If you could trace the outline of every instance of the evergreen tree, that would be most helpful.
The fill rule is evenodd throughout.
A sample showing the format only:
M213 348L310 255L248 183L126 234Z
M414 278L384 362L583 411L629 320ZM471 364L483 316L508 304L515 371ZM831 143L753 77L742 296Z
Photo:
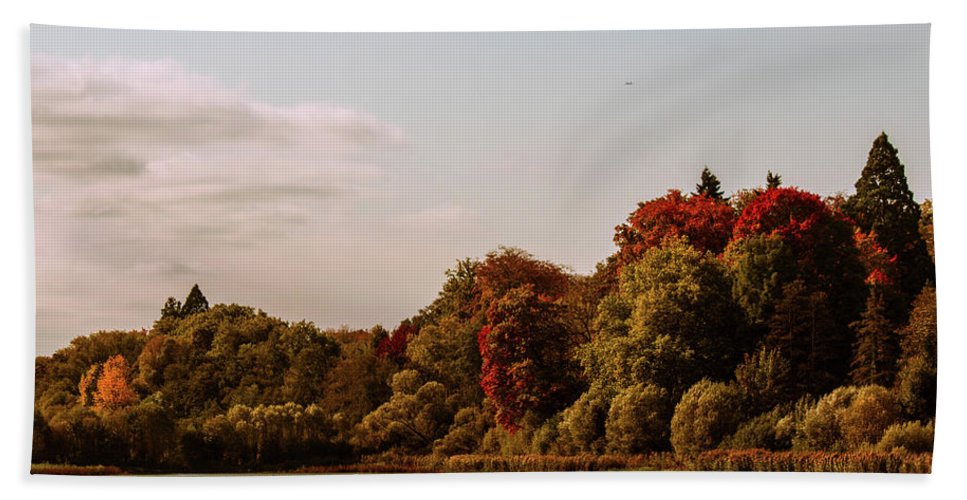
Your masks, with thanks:
M181 316L184 317L194 314L207 311L209 308L209 304L207 300L200 290L199 286L195 284L186 299L181 309Z
M767 174L766 181L766 185L767 189L772 189L780 187L782 183L781 175L775 174L770 170Z
M894 325L884 316L886 305L881 292L874 290L868 298L866 309L863 313L860 320L853 322L850 326L855 335L853 360L851 364L852 370L850 374L855 385L861 386L874 384L888 387L892 382L896 373L896 356L898 348Z
M701 182L696 185L696 190L695 194L699 196L707 196L713 199L720 200L725 200L720 183L716 176L714 176L706 165L701 174Z
M898 258L900 273L900 291L906 296L902 304L890 304L888 309L906 311L910 300L917 294L928 280L933 281L933 266L919 230L921 210L908 186L903 166L898 159L897 150L889 141L886 133L882 133L874 142L861 176L855 185L856 193L844 204L843 209L856 223L858 227L867 233L875 231L878 243Z
M835 328L828 295L824 292L813 290L802 280L795 280L782 287L782 297L775 305L774 312L768 322L768 332L764 340L764 347L770 350L777 349L781 356L789 361L793 373L797 374L794 382L798 394L822 394L838 385L847 374L850 354L848 332Z
M182 303L173 297L169 297L165 303L161 311L161 318L176 318L181 317Z

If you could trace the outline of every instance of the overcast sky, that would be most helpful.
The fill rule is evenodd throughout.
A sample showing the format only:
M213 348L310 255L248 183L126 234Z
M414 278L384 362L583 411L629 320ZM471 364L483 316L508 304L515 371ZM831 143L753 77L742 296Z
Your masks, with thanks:
M584 274L614 251L613 230L640 201L662 195L669 187L692 191L704 164L716 173L727 192L763 184L767 169L781 173L784 183L822 194L850 193L874 138L885 130L898 150L916 199L930 198L928 123L928 25L693 31L387 34L301 34L122 31L33 26L31 30L37 285L37 350L42 356L66 345L71 338L98 330L150 327L168 295L182 299L197 282L210 301L251 305L287 320L311 319L320 327L394 325L434 299L449 266L462 257L480 257L500 245L518 246Z

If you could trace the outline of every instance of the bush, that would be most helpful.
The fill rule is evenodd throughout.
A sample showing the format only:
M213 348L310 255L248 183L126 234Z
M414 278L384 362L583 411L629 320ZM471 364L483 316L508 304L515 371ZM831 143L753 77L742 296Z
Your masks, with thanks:
M916 453L927 452L932 452L934 440L934 424L931 420L928 424L924 425L919 422L908 422L900 424L893 424L884 432L882 437L876 447L878 450L888 452L896 450L903 450Z
M875 443L880 440L885 430L899 419L899 409L891 393L885 388L878 386L866 386L861 388L850 406L843 412L841 424L842 432L847 448L851 450L859 449Z
M434 453L448 455L473 453L479 449L482 441L488 430L494 426L494 417L492 409L488 407L474 406L460 409L456 414L447 434L434 444Z
M734 434L723 440L719 447L721 449L755 449L778 450L786 447L777 437L777 425L783 415L778 407L772 411L761 414L741 424Z
M671 443L677 455L693 455L716 447L724 437L735 432L742 417L737 408L741 406L742 392L739 388L733 385L703 379L688 389L676 407L671 422Z
M568 408L563 411L558 429L559 434L558 441L560 450L565 454L584 453L588 452L597 453L602 452L604 447L605 425L608 415L610 400L609 395L598 389L592 388L583 394Z
M649 451L667 450L669 446L669 423L671 416L671 410L667 390L653 385L638 384L621 391L612 401L605 426L607 449L609 453L628 454Z
M897 421L898 409L889 390L879 386L867 386L861 387L847 386L838 388L820 399L818 403L806 413L803 423L802 435L797 443L797 448L802 449L832 451L843 451L864 448L878 441L887 427Z

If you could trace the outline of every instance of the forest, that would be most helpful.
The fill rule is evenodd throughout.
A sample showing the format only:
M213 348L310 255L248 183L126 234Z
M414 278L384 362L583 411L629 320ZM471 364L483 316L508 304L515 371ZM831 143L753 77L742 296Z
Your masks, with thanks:
M483 257L457 260L445 276L437 298L391 330L377 324L368 330L322 329L310 322L278 319L253 306L209 303L197 284L183 301L168 297L150 330L98 332L75 338L66 348L36 359L32 472L53 474L294 472L298 473L610 470L720 470L930 472L936 403L937 325L932 203L914 201L897 150L883 133L875 139L852 194L824 197L784 184L779 173L767 172L764 185L725 195L716 176L706 167L692 194L670 189L664 196L640 203L615 230L616 252L585 276L516 248L500 247Z

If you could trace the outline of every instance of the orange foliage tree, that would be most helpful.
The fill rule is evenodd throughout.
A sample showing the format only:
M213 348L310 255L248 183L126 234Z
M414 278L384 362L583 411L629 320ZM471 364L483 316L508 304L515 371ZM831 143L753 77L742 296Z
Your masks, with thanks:
M94 402L96 408L113 410L130 405L136 402L138 398L131 386L129 380L130 370L124 356L116 355L108 359L103 365L100 376L97 381L97 389L94 395Z

